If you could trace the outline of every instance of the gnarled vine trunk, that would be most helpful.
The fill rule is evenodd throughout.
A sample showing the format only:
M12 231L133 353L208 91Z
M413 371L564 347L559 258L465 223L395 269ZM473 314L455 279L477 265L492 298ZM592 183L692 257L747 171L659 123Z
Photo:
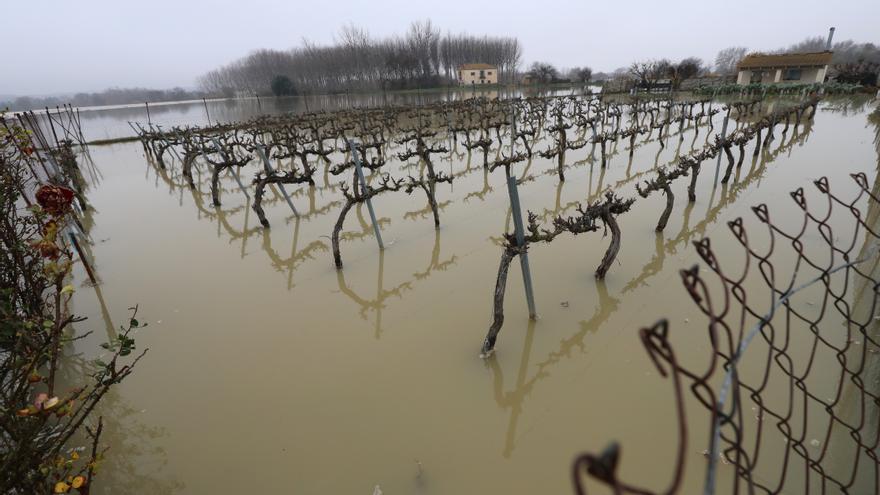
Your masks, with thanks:
M698 163L696 166L692 166L690 170L691 178L690 183L688 189L688 196L689 202L696 202L696 194L695 194L698 177L699 172L701 167Z
M502 252L493 299L493 321L482 346L481 353L481 357L487 357L494 352L494 348L497 337L503 325L504 319L503 309L507 278L511 262L517 253L505 248Z
M222 170L226 169L226 166L220 165L214 165L212 172L211 184L212 204L217 207L222 206L219 198L219 176Z
M347 214L355 203L351 201L346 201L346 202L342 209L332 232L331 240L334 262L337 269L341 269L343 267L339 244L339 237Z
M615 215L608 213L603 213L601 217L604 223L610 228L612 235L611 242L600 264L595 273L595 278L599 280L604 279L607 272L616 258L620 248L621 236L621 232L618 224Z
M726 169L725 173L721 181L723 183L727 183L731 175L734 165L734 157L730 149L730 146L724 146L723 149L728 159L728 165Z
M663 187L663 192L666 196L666 206L659 219L655 231L660 232L664 230L666 226L672 210L674 206L674 196L672 191L668 184Z

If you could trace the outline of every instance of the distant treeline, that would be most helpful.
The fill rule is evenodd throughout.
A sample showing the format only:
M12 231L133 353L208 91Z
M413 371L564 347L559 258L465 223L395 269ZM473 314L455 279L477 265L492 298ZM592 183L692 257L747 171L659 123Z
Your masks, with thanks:
M168 90L160 90L141 88L112 88L96 93L78 93L72 96L34 97L22 96L6 102L0 101L0 110L7 108L13 111L39 109L47 107L52 108L68 103L76 107L115 105L149 102L175 101L201 98L206 95L200 91L188 91L182 88L175 88Z
M487 63L498 67L500 80L505 81L513 78L521 56L521 47L517 38L444 34L429 21L413 22L405 36L374 39L365 30L352 26L343 28L337 41L333 45L319 46L306 42L304 46L285 51L263 49L256 51L247 56L206 74L199 79L200 87L206 92L230 96L238 92L257 94L277 94L279 90L301 93L332 93L352 90L405 89L436 86L454 82L458 66L467 63Z
M876 63L880 63L880 47L872 43L860 43L850 40L847 40L833 43L832 50L834 53L832 60L832 64L847 64L863 62ZM824 51L826 46L826 39L820 36L805 39L788 47L775 50L771 53L803 53Z

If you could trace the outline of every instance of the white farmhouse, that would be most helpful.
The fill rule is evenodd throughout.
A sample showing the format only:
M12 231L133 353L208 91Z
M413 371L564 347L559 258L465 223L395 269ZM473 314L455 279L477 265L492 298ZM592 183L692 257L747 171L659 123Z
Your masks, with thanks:
M498 72L497 67L489 64L481 63L474 63L470 64L464 64L459 67L458 72L458 81L460 85L470 86L473 85L497 84L498 80Z
M823 83L825 79L833 54L830 50L821 52L782 54L765 54L759 53L747 55L738 63L738 71L737 84L744 85L752 83Z

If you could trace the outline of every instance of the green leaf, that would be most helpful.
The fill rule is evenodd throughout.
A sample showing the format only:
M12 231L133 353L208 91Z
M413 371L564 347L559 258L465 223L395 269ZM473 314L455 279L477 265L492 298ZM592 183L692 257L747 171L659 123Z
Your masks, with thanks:
M135 328L139 326L139 323L137 319L133 318L131 318L130 322L130 326Z

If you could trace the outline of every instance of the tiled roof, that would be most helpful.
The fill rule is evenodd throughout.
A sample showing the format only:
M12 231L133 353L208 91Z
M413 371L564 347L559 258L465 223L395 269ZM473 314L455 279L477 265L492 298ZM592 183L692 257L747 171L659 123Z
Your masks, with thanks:
M831 61L834 52L827 51L822 52L782 54L754 54L748 55L739 62L738 67L744 69L774 67L827 66Z
M479 70L492 69L496 69L496 67L492 65L483 63L473 63L469 64L464 64L459 67L460 70Z

